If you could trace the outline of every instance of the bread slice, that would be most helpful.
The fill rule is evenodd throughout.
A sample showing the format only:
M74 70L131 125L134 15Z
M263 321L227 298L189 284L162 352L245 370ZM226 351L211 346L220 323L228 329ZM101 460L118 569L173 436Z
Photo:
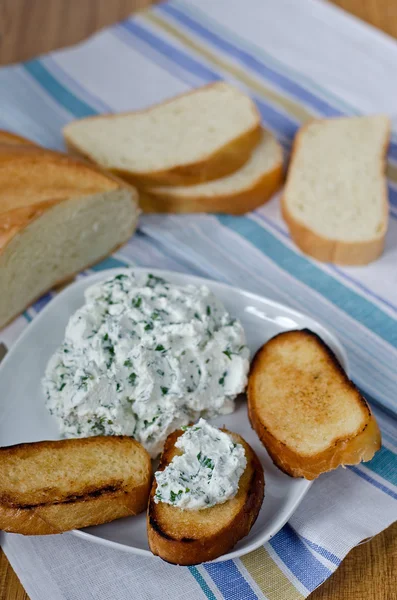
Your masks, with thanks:
M150 188L140 193L140 205L145 212L167 212L180 213L203 212L213 212L233 214L243 214L254 209L263 204L278 190L281 185L283 176L283 162L282 149L272 134L266 130L262 130L261 140L252 153L248 161L238 170L231 174L219 179L205 183L188 186L169 186Z
M70 148L129 181L139 185L188 185L218 178L233 172L246 162L260 137L260 116L253 102L244 93L224 82L217 82L192 91L145 110L115 115L104 115L86 118L68 124L63 130L66 142Z
M0 327L2 327L49 289L72 277L76 273L105 257L129 239L136 227L138 214L136 190L121 181L78 159L33 146L0 144L0 290Z
M328 119L312 121L300 129L294 143L291 163L282 200L282 213L293 239L302 251L321 261L328 261L343 265L364 265L378 258L383 250L388 221L387 184L385 174L385 159L390 133L390 121L387 116L377 116Z
M288 331L275 336L258 351L251 366L248 383L248 412L251 423L275 464L283 471L294 477L304 477L310 480L341 465L350 465L370 460L380 447L381 441L379 428L369 407L354 384L350 381L332 352L315 333L306 330Z
M149 546L152 552L168 562L180 565L192 565L212 560L230 551L240 539L248 534L257 517L263 501L264 493L264 477L262 465L253 450L240 435L223 430L231 435L234 441L244 446L247 462L247 466L239 481L239 488L236 496L222 504L201 510L186 510L161 502L156 504L154 497L158 485L154 478L150 495L147 516L147 523ZM183 431L179 429L167 438L158 470L164 470L179 450L175 447L175 443Z
M123 517L135 515L146 509L152 476L151 463L148 453L138 442L128 437L100 437L95 437L30 443L0 448L0 530L28 535L40 535L60 533L68 530L101 524Z

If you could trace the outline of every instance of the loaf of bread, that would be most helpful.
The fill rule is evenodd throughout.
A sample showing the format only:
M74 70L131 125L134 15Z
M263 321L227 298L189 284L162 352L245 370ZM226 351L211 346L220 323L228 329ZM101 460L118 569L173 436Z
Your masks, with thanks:
M146 510L152 475L151 461L147 452L139 443L129 437L96 437L29 443L0 448L0 530L28 535L40 535L60 533L68 530L101 524L123 517L135 515Z
M216 82L142 111L113 115L103 115L82 119L69 123L64 129L65 140L71 150L78 153L138 186L159 185L187 185L212 180L232 173L246 162L261 136L260 117L255 105L248 96L225 82Z
M282 213L294 241L306 253L321 261L328 261L343 265L364 265L378 258L383 250L388 221L387 184L385 174L385 159L390 133L390 121L387 116L377 116L327 119L312 121L300 129L294 142L291 162L282 199Z
M254 209L268 201L271 197L281 186L283 175L283 160L281 147L270 132L262 130L261 138L248 161L239 169L230 175L205 183L188 186L168 186L149 188L140 193L140 205L145 212L167 212L180 213L203 212L214 212L232 214L243 214Z
M137 204L138 195L135 189L99 169L80 160L26 143L19 143L16 137L11 138L3 133L0 137L0 290L0 328L6 324L49 289L105 257L129 239L136 226L138 213Z
M380 447L381 437L377 423L369 407L359 391L348 378L333 353L316 334L308 330L284 332L272 338L257 353L251 366L248 384L248 410L251 423L276 465L290 475L311 480L341 465L351 465L370 460Z
M240 435L223 430L229 433L235 443L241 444L244 448L247 461L247 466L240 479L237 494L226 502L201 510L185 510L162 502L156 503L154 499L158 484L154 478L150 496L147 517L148 538L151 551L167 562L182 565L192 565L212 560L230 551L238 541L248 534L256 519L262 505L264 494L264 477L262 465L253 450ZM183 431L179 430L169 435L167 439L161 459L159 470L163 471L179 451L174 444Z

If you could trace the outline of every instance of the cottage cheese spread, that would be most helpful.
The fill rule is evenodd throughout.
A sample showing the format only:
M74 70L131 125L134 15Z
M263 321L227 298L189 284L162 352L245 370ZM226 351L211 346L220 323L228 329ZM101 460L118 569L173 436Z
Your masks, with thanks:
M220 301L204 286L179 286L171 284L158 277L128 270L88 289L85 294L86 303L71 318L67 326L63 344L49 361L43 383L48 410L57 418L63 434L68 437L99 435L129 435L141 442L154 458L160 453L167 435L176 429L203 416L209 417L232 412L234 408L234 398L246 388L249 354L242 325L228 314Z
M240 444L234 443L230 435L208 424L203 418L197 424L187 428L184 434L180 436L175 444L176 448L181 450L182 454L176 455L164 470L155 472L157 487L154 499L156 503L165 502L180 508L200 510L225 502L236 495L240 478L244 471L247 464L244 447Z

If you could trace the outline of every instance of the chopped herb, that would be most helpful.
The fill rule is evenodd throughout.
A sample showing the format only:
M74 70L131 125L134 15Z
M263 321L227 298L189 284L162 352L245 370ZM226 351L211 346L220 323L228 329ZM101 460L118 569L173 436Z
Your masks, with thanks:
M211 314L211 310L210 306L207 306L206 309L206 313L209 317Z
M135 399L133 398L127 398L127 400L131 405L135 403Z
M119 382L117 382L116 387L116 391L119 392L121 388L121 386Z
M110 426L111 425L113 424L113 421L109 419L107 422Z
M60 387L59 386L58 391L62 391L66 385L65 381L64 383L62 383Z
M166 395L168 393L169 389L168 387L161 387L161 389L162 395Z
M194 315L195 318L199 320L201 320L201 318L198 312L195 312Z
M120 280L128 278L126 277L128 276L124 274L120 274L114 277L115 280Z
M132 362L130 358L129 358L125 360L124 365L124 366L128 367L132 367Z
M210 360L209 357L205 362L207 365L210 361Z
M103 337L103 341L107 341L109 338L109 336L107 332Z
M173 503L180 499L183 493L183 490L179 490L178 493L176 493L171 490L170 493L170 499L172 503Z
M164 371L160 370L162 369L157 369L158 376L159 375L163 377L164 375Z
M142 299L139 295L138 297L133 299L132 302L132 307L139 309L142 303Z
M64 348L63 352L65 353L69 353L69 350L66 348Z
M231 354L232 355L231 351L227 349L228 350L223 351L223 355L224 353L229 359L230 361L232 358Z
M165 351L165 349L163 345L162 344L158 344L155 348L155 351Z
M214 464L211 458L210 458L206 456L202 456L201 450L197 455L197 458L201 465L212 470L214 469Z
M194 390L194 389L188 386L187 389L188 393L192 393Z
M241 352L246 346L245 345L241 345L238 350L238 352Z
M222 376L219 380L218 382L220 385L224 385L225 381L225 378L227 374L227 371L225 371Z
M159 318L160 316L160 315L159 311L155 310L155 312L154 310L151 316L152 319L155 320Z
M157 285L161 285L160 284L164 285L166 282L165 280L160 277L154 276L153 274L149 274L148 277L147 284L146 282L147 287L153 288Z
M128 378L130 384L133 385L135 384L137 376L134 372L130 374Z
M146 428L150 425L151 425L157 420L158 416L157 414L156 417L155 415L151 421L144 420L144 427Z
M153 323L149 322L145 325L144 330L147 331L153 330L154 326Z

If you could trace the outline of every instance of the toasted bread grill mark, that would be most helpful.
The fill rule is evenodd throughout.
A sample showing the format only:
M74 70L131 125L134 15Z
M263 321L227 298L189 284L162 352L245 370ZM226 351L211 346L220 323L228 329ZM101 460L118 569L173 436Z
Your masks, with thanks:
M30 535L55 533L106 522L122 517L139 513L146 508L151 480L151 466L150 457L140 444L128 437L98 437L22 444L0 450L0 529Z
M238 434L231 434L235 441L244 445L248 465L239 482L239 489L235 497L224 503L204 510L183 510L165 503L154 503L154 496L157 485L154 480L151 493L148 510L148 530L149 544L153 553L158 555L166 561L175 564L191 565L214 559L228 551L243 537L248 534L257 517L263 500L264 481L262 465L248 444ZM174 446L177 439L183 432L177 431L168 437L158 470L163 470L178 451Z
M252 363L248 386L248 408L250 421L276 464L284 471L295 476L303 476L310 479L341 464L355 464L363 460L369 460L380 447L380 433L375 420L364 398L346 375L334 354L317 335L308 330L283 332L272 339L259 350Z

